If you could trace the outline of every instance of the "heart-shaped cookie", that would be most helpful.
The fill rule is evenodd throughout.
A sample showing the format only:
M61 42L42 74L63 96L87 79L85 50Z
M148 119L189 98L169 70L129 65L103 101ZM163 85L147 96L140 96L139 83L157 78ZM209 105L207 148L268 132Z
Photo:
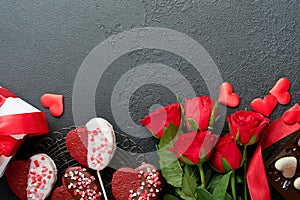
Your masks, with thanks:
M219 98L219 103L223 104L230 107L237 107L240 103L240 97L235 93L233 93L233 89L232 85L228 82L224 82L220 87Z
M64 108L63 103L63 95L53 94L44 94L43 96L42 94L40 101L43 106L49 108L50 112L50 114L56 117L62 116Z
M69 132L66 137L66 146L72 157L81 164L87 167L98 171L104 169L108 165L114 154L116 148L115 139L115 135L112 127L110 123L105 120L101 118L94 118L87 123L86 127L78 128Z
M44 199L49 196L56 181L57 175L56 176L57 170L54 161L50 157L45 154L38 154L31 157L28 161L20 160L15 161L10 164L6 172L6 176L8 184L11 189L21 200L25 200Z
M300 108L299 104L295 104L295 105L284 113L283 117L283 121L287 124L293 124L297 122L298 123L300 123Z
M269 117L272 111L273 111L277 104L277 100L275 96L272 95L268 95L263 98L265 99L257 98L252 101L250 105L252 109L253 110L262 114L266 116L267 117Z
M89 199L100 200L102 195L99 184L94 176L85 168L79 167L81 166L77 166L75 167L71 167L66 170L62 178L62 186L59 187L55 189L53 193L52 192L51 200L74 200Z
M297 159L293 156L288 156L278 159L275 163L275 168L279 171L281 171L283 176L286 178L291 178L295 175L297 167Z
M280 78L271 90L270 89L270 94L274 95L277 99L277 100L280 104L285 105L289 103L290 101L290 93L288 91L290 87L290 83L289 79L285 78L281 78L281 80Z
M160 177L160 174L156 168L156 167L150 164L142 164L139 168L134 169L127 167L122 168L116 171L113 175L112 182L111 180L112 187L112 191L113 195L116 200L123 200L128 199L132 200L145 199L154 200L158 200L160 192L162 189Z

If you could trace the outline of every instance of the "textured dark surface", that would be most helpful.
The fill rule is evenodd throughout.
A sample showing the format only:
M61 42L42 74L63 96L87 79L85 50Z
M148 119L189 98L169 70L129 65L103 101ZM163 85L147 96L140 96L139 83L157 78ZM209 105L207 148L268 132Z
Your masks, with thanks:
M80 1L76 0L46 1L15 1L0 1L0 85L11 90L46 113L51 130L56 130L74 124L72 113L72 93L73 85L77 71L88 53L97 45L112 35L134 28L143 27L160 27L172 29L184 33L198 42L206 49L216 64L224 81L230 81L241 98L239 109L248 108L252 99L265 96L280 77L288 77L292 84L290 89L292 100L288 106L279 105L271 116L272 120L282 115L284 111L300 99L300 83L299 74L300 52L299 1L263 1L257 0L240 2L224 1L177 0L173 1L149 0ZM99 82L96 97L96 109L98 115L104 117L113 123L117 129L111 112L110 99L115 84L126 71L143 63L162 63L179 71L192 85L197 95L208 94L207 88L200 75L186 60L169 52L149 49L142 49L122 56L110 65ZM149 84L142 87L130 98L130 111L132 119L136 122L147 113L151 105L158 103L162 105L173 102L176 98L174 93L162 85ZM38 100L43 93L58 93L64 95L65 107L65 114L60 118L55 118L50 115L48 110L42 107ZM14 199L3 178L0 181L0 199ZM154 150L154 145L147 145L149 140L156 142L153 138L139 141L146 151ZM232 108L227 112L234 112Z

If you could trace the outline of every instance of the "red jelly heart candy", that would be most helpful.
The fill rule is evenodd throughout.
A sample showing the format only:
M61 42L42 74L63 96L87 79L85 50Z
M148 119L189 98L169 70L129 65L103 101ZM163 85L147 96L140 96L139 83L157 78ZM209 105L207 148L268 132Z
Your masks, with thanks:
M289 103L290 101L290 93L288 91L290 87L290 83L289 79L285 78L280 78L282 79L279 79L272 89L271 88L270 93L276 97L278 102L283 105L285 105Z
M271 95L268 95L263 98L265 99L257 98L252 101L250 105L252 109L253 110L262 114L268 117L269 117L272 111L273 111L277 104L277 100L275 96Z
M298 123L300 123L300 108L299 104L295 104L295 105L284 113L283 117L283 121L287 124L293 124L297 122Z
M228 82L224 82L220 87L219 98L219 103L226 105L230 107L235 107L239 105L240 101L240 100L239 96L235 93L233 93L233 89L232 85Z
M63 102L63 95L51 94L43 94L40 100L42 105L45 107L49 108L50 112L50 114L56 117L58 117L62 115L64 109Z

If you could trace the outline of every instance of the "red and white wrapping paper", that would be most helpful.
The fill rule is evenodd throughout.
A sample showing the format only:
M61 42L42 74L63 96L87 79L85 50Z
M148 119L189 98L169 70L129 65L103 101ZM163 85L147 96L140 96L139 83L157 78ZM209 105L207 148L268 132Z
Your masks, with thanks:
M0 176L1 178L7 166L7 165L22 143L26 136L35 136L48 133L49 130L45 114L39 110L29 104L20 98L10 91L0 86Z

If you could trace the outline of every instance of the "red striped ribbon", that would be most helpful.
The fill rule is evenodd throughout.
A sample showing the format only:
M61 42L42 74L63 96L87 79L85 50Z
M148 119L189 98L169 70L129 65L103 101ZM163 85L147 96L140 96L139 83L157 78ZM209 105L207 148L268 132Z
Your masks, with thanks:
M0 117L0 156L3 155L7 157L15 154L17 150L22 143L24 139L19 139L19 140L11 135L25 134L29 136L35 136L48 133L49 130L45 114L42 112L32 112L34 113L29 113L15 114L3 116ZM4 88L0 88L0 107L2 106L6 99L10 97L13 98L19 98L15 94Z

